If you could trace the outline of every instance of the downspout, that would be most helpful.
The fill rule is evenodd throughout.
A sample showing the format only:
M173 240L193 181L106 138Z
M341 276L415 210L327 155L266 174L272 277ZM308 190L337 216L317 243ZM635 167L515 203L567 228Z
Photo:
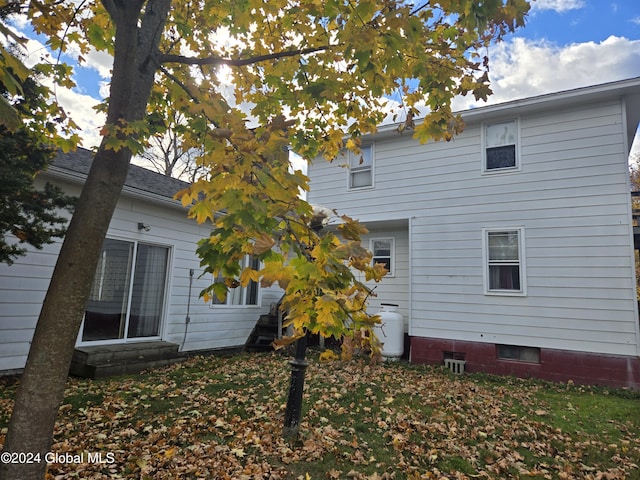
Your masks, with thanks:
M181 353L184 349L184 346L186 341L188 329L190 322L190 310L191 296L193 279L194 273L194 269L189 269L189 282L188 297L187 310L185 320L185 328L183 340L180 349Z
M408 323L407 334L409 337L409 348L408 357L410 364L412 351L411 346L411 339L413 335L413 329L414 325L413 316L413 284L414 280L413 275L413 266L414 262L413 255L413 227L415 216L408 217L408 297Z

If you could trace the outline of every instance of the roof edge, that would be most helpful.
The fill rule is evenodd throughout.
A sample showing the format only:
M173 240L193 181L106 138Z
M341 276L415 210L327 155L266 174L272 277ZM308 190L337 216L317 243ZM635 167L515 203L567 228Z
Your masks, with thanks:
M182 205L180 201L161 195L126 185L122 187L122 193L129 197L141 199L183 210L187 210ZM81 185L86 182L87 174L55 166L50 164L47 169L42 172L45 175L61 180L69 181Z
M594 98L607 99L616 99L631 95L640 96L640 76L632 78L544 94L528 97L457 111L453 113L461 115L465 122L480 122L486 118L495 117L502 113L506 114L523 111L534 111L544 109L551 103L559 107L567 105L575 105L578 98L580 103L585 103ZM375 137L386 137L397 131L402 122L396 122L379 127L377 132L368 136ZM419 124L424 120L420 119L415 122Z

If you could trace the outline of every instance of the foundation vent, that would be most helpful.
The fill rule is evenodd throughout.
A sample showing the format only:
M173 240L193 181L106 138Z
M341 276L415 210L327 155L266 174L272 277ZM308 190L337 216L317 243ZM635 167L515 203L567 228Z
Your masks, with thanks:
M460 374L464 373L466 361L464 360L451 359L447 358L448 359L444 359L444 363L445 367L449 369L452 373L456 374Z

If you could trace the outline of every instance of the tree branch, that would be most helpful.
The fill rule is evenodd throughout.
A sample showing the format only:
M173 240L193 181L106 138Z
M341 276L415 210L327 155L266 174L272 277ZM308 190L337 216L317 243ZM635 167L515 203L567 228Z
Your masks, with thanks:
M426 8L430 7L430 2L428 1L421 5L415 8L410 12L410 16L414 16L415 15L422 10Z
M158 56L157 61L162 64L171 63L179 63L193 65L226 65L239 67L276 59L298 56L324 51L330 49L329 45L315 47L311 47L303 49L285 51L251 57L243 59L231 59L214 56L201 58L197 57L189 57L181 55L162 54Z

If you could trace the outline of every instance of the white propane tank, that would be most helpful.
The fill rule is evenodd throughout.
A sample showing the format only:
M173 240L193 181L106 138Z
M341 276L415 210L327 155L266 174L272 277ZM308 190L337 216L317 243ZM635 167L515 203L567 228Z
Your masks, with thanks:
M378 314L382 322L374 327L374 331L377 337L382 344L382 349L381 354L387 360L396 360L402 356L404 349L404 325L403 316L397 312L398 304L382 303L381 308Z

